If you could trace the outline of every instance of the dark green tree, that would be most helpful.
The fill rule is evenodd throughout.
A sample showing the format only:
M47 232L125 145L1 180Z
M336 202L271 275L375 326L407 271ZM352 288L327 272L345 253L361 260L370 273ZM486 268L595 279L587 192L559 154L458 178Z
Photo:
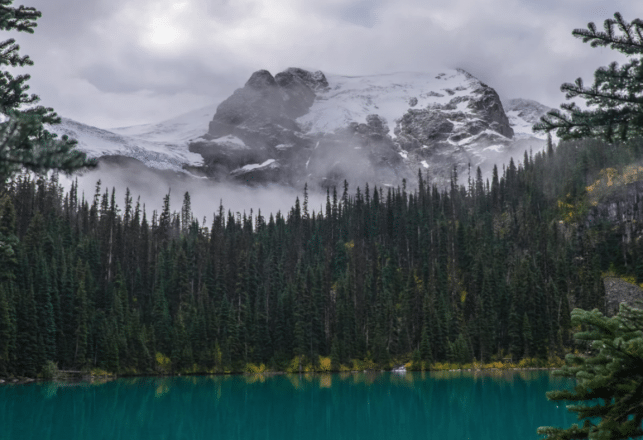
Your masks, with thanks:
M578 97L584 99L589 109L584 111L574 103L565 103L560 106L565 112L552 110L533 127L534 131L550 132L554 130L561 139L571 139L592 137L603 138L610 142L616 137L623 140L643 135L643 64L641 58L643 54L643 21L636 19L629 23L617 12L612 19L604 20L604 31L599 31L594 23L590 22L586 29L574 29L572 35L590 43L592 47L609 47L633 58L621 67L615 61L606 67L601 67L596 70L594 76L594 84L587 88L580 77L573 83L564 83L561 87L561 91L566 93L566 98L570 99Z
M576 309L572 312L572 324L584 326L587 330L576 333L575 337L579 342L589 344L590 355L567 355L566 364L558 373L563 376L576 378L578 382L574 390L552 391L546 394L550 400L576 402L568 406L569 410L578 414L579 423L575 424L568 428L542 427L538 429L539 434L546 435L548 440L589 439L612 440L643 438L643 310L634 308L621 304L619 313L611 318L603 316L598 310L588 311Z
M24 168L38 172L56 169L68 172L87 166L94 166L95 162L87 159L85 154L75 149L77 142L65 136L57 140L57 135L46 130L43 124L58 124L61 120L52 108L34 105L39 101L38 95L26 93L29 87L26 83L31 77L27 74L14 77L9 71L0 71L0 112L5 116L0 125L0 182L6 181L8 177ZM41 12L32 7L12 7L13 0L0 0L0 30L33 33L36 26L36 20L42 16ZM21 56L14 38L0 42L0 66L22 67L33 65L33 61L27 56ZM30 106L25 111L19 108L24 105Z

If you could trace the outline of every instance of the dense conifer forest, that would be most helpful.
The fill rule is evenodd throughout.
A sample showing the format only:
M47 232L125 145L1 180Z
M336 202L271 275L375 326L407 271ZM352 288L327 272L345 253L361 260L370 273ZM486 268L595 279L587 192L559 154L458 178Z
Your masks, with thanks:
M587 224L583 218L589 206L587 189L607 166L618 168L638 160L642 153L639 140L617 145L589 140L566 142L494 171L491 180L483 179L478 169L459 177L454 170L449 188L427 185L428 177L420 175L418 188L331 188L321 213L310 209L306 193L288 213L264 216L260 213L236 214L219 207L211 224L205 226L192 216L189 193L184 195L181 212L170 212L169 195L164 198L164 210L147 215L128 190L121 205L114 190L97 185L95 195L80 195L75 184L65 194L55 175L47 177L18 176L0 187L0 375L36 376L54 362L60 369L99 369L118 373L243 371L249 363L283 371L295 362L314 366L325 356L336 370L357 358L385 368L398 361L463 363L507 358L547 358L572 349L570 308L604 308L602 273L607 270L637 276L632 257L641 251L635 241L623 242L619 225Z

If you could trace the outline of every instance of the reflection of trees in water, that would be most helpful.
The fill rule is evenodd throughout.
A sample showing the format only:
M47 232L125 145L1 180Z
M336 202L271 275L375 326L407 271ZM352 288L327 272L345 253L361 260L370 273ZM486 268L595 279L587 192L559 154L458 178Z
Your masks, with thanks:
M458 372L450 374L410 373L400 376L387 373L253 376L231 376L127 379L80 387L67 387L49 383L0 388L0 422L7 438L33 439L48 438L54 439L125 438L137 440L136 433L144 433L142 438L230 439L263 438L359 439L430 438L491 440L534 437L536 427L557 420L562 425L569 425L573 419L544 398L544 391L562 386L564 379L553 378L543 372L496 375Z

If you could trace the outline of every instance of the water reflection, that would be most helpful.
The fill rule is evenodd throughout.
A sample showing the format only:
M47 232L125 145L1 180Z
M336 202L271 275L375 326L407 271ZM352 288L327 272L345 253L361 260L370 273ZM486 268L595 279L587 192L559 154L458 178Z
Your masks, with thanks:
M394 374L380 372L296 375L264 375L121 379L100 384L52 382L0 387L0 438L13 440L46 439L56 440L115 439L141 440L154 439L368 439L431 438L491 440L525 438L536 438L535 428L546 424L565 426L573 423L573 416L544 398L545 391L572 385L567 379L552 377L548 372L446 372Z

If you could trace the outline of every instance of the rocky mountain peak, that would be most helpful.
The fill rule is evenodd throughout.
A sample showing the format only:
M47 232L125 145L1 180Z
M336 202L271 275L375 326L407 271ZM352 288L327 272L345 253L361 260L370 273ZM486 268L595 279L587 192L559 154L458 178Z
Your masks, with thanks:
M244 87L254 89L260 91L265 91L266 89L273 88L277 87L278 85L275 79L269 71L265 70L260 70L253 73L246 83Z
M476 99L470 99L467 107L476 112L483 112L489 124L489 128L499 133L508 138L514 137L514 132L509 123L509 121L502 104L500 98L495 90L481 82L481 86L472 92L476 95Z
M454 166L463 174L479 165L484 173L512 156L520 160L525 150L539 151L545 142L531 135L531 126L548 108L529 100L512 100L502 104L495 90L463 70L437 70L419 73L407 72L362 76L331 75L299 68L289 68L274 75L266 70L255 71L243 85L217 106L211 106L156 124L102 130L67 121L51 130L79 139L80 148L92 157L125 156L138 160L152 168L204 175L216 180L228 179L257 184L275 182L300 187L306 182L323 186L341 185L344 178L354 186L367 182L379 185L398 185L405 179L412 185L419 167L435 183L448 184Z
M228 176L256 182L257 173L290 184L310 179L324 185L336 184L338 179L351 178L397 184L403 179L415 179L418 167L431 168L432 177L447 181L454 164L463 168L484 163L490 149L500 154L511 144L514 132L496 91L461 69L430 73L404 73L358 77L326 75L320 71L313 72L298 68L289 68L274 75L264 69L254 72L244 86L220 104L210 124L208 133L190 145L190 150L201 154L210 172L227 170ZM268 160L270 173L266 172Z
M291 77L296 77L308 86L311 90L316 91L322 90L330 86L329 85L325 75L321 71L311 72L305 70L300 68L289 68L282 72L276 75L278 76Z

